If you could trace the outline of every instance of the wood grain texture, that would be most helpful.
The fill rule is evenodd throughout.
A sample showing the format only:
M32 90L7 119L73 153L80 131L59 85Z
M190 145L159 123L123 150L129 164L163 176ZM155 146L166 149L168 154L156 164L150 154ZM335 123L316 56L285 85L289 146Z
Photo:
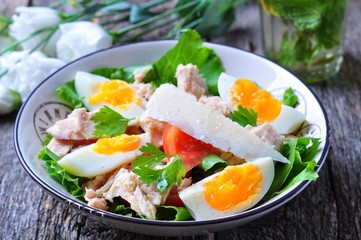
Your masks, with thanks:
M255 222L226 231L207 236L185 237L181 239L220 239L224 240L249 239L361 239L361 126L361 28L360 24L361 0L350 0L345 39L345 56L344 63L339 74L325 82L311 87L322 101L327 112L332 130L331 147L326 161L320 173L320 177L317 181L310 184L302 193L278 210ZM39 187L35 183L22 168L15 154L12 134L16 116L16 112L9 115L0 116L0 239L147 239L180 239L175 237L155 237L131 233L112 228L78 213L74 210L59 202L49 195ZM261 53L258 8L254 0L239 8L236 23L228 34L211 41ZM10 14L16 5L26 4L26 1L1 0L0 11ZM36 5L40 3L44 5L47 1L32 1Z

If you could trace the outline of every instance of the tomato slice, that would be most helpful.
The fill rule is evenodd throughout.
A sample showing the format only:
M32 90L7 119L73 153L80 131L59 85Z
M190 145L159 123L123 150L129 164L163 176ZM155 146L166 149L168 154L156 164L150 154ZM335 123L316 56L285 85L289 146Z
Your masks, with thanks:
M163 146L165 153L170 154L180 154L181 159L185 167L187 172L202 162L203 157L212 153L216 153L218 150L210 144L206 143L191 136L187 134L178 128L168 123L165 127L163 134Z
M183 207L185 206L183 202L180 198L178 192L170 192L168 196L165 201L164 205L169 206Z

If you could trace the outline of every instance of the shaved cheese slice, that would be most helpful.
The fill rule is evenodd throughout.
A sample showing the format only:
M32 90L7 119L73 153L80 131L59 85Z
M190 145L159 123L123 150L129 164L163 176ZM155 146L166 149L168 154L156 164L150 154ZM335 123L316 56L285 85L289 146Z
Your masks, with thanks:
M186 133L197 139L210 144L224 151L233 153L235 155L248 161L257 158L270 156L274 160L286 163L290 162L284 156L265 143L258 137L216 111L209 108L198 102L194 96L187 93L171 84L162 84L155 92L150 99L146 107L146 114L151 117L158 120L167 122L179 128Z

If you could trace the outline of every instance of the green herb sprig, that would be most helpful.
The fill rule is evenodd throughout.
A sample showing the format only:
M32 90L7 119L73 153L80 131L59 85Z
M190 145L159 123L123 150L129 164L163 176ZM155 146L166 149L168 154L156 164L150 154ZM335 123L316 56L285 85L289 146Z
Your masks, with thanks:
M93 135L97 137L108 136L114 137L125 133L128 123L133 119L129 119L125 118L120 114L113 110L109 107L108 106L104 106L90 119L96 123L95 128Z
M262 5L266 8L271 7L277 17L290 26L294 26L295 32L291 33L286 32L282 35L282 39L279 47L279 51L273 53L269 52L268 55L284 66L291 67L298 62L313 65L317 65L326 61L333 61L333 58L328 59L324 58L320 59L319 53L323 50L331 49L341 43L342 29L345 13L345 9L347 4L347 0L324 1L322 0L291 0L287 1L279 0L262 0Z
M298 102L298 98L296 94L292 88L291 87L287 89L286 89L284 93L282 102L286 105L294 108L297 104Z
M238 110L233 111L229 116L229 117L232 121L236 122L243 127L248 126L246 125L257 126L257 119L258 113L256 112L252 109L248 110L248 109L240 105L238 105Z

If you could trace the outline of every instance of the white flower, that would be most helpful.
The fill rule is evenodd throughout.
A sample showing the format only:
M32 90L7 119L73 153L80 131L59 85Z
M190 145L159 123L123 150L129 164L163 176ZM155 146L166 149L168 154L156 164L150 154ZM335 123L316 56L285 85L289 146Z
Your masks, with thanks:
M90 22L81 21L77 22L74 22L62 24L60 26L61 35L57 43L57 57L67 62L74 60L80 57L95 51L106 48L110 47L112 44L112 38L102 27L97 24Z
M1 82L8 88L19 93L23 101L25 100L32 90L34 90L38 84L55 71L65 64L62 60L53 58L48 58L42 53L38 51L28 54L28 51L16 51L3 55L0 59L0 74L5 71L8 72L1 78Z
M56 11L50 8L44 7L16 7L16 14L13 15L13 23L9 27L9 35L13 37L19 41L23 40L27 38L34 33L40 30L59 25L60 23L60 19ZM32 50L44 40L52 31L46 31L31 37L29 40L22 42L21 45L24 50ZM40 49L46 54L51 57L55 57L56 51L56 42L59 36L59 32L57 30L52 36L47 43L42 45Z
M21 103L21 99L19 95L15 92L7 88L1 83L0 84L0 114L5 114L9 113L18 107Z

